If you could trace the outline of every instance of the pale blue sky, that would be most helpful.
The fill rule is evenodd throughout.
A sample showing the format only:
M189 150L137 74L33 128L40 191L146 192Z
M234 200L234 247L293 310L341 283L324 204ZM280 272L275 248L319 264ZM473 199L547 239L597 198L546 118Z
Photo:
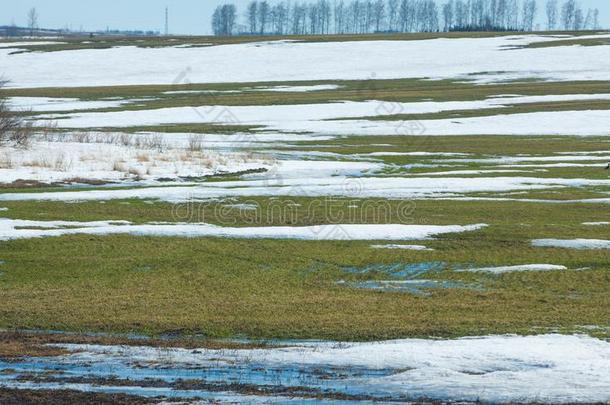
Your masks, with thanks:
M209 19L213 10L218 4L224 4L227 0L39 0L0 0L0 25L9 24L13 21L19 25L25 25L27 11L32 7L36 7L39 12L40 27L56 28L71 27L75 29L100 30L108 28L114 29L135 29L163 31L164 23L164 9L167 4L170 8L170 32L174 34L211 34ZM610 27L610 0L579 0L583 8L596 7L600 9L600 24L604 27ZM234 0L241 12L249 0ZM539 0L540 4L539 18L543 17L543 8L544 0Z

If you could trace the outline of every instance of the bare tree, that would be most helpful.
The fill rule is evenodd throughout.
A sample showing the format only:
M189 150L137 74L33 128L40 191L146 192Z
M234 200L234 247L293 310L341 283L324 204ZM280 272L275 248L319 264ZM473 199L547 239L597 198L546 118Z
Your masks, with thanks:
M344 3L344 0L340 0L339 2L335 2L334 7L334 27L335 33L340 34L344 34L346 31L346 25L345 27L346 20L346 11Z
M399 0L388 0L388 27L389 31L397 31L398 29L399 4Z
M237 11L235 5L229 4L225 4L216 8L213 14L212 19L212 27L215 35L220 36L228 36L233 35L235 28Z
M252 1L248 4L246 14L250 33L253 34L257 32L258 12L258 2L256 1Z
M374 27L374 32L378 32L382 31L382 26L385 19L385 0L376 0L373 5L372 16L372 24Z
M267 26L269 18L270 11L270 7L267 1L261 1L258 6L258 18L259 22L258 26L261 35L265 33L266 31Z
M561 17L564 30L570 30L574 29L575 16L577 7L577 4L575 0L567 0L564 4L562 8L562 12Z
M586 30L593 29L593 10L589 8L587 11L587 13L584 21L583 28Z
M557 10L558 4L557 0L547 0L546 4L547 26L547 30L553 30L556 28L557 24L557 16L558 12Z
M525 0L523 4L522 28L525 31L532 31L533 29L537 8L536 0Z
M0 145L7 144L14 144L18 146L26 146L28 145L33 133L33 126L30 122L26 122L21 115L10 109L6 99L0 97ZM0 90L7 84L7 81L0 79Z
M509 28L508 13L508 4L507 0L498 0L496 7L496 18L495 25L500 27Z
M444 31L449 31L453 26L453 13L454 7L453 0L450 0L448 3L444 4L442 8L444 24Z
M28 27L30 31L30 36L34 36L34 33L37 28L38 30L38 13L36 9L37 8L31 8L28 13L27 17L28 23Z
M596 30L600 28L599 23L599 9L597 8L595 8L593 12L593 29Z
M508 0L508 14L509 28L513 30L514 30L518 29L519 13L518 3L517 0Z
M582 10L579 6L575 11L574 18L574 25L573 29L577 31L583 29L583 25L584 19Z
M244 30L251 35L275 34L314 35L354 33L358 34L384 31L403 32L471 31L487 31L516 30L531 31L535 28L538 0L331 0L314 0L251 0L246 8ZM558 8L561 0L546 0L546 29L551 30L562 28L567 30L584 29L595 29L599 27L599 10L590 8L585 14L575 0L563 0L560 16ZM217 8L212 18L212 24L215 35L231 35L235 32L237 12L234 5L224 5Z
M272 21L274 33L279 35L283 35L286 31L287 27L288 11L286 4L282 2L274 6L273 7L271 13L272 17Z

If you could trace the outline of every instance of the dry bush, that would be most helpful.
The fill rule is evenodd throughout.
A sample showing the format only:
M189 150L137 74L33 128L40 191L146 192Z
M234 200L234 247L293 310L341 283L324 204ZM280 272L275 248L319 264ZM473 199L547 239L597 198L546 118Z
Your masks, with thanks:
M192 134L189 138L188 143L188 150L192 152L199 152L203 150L203 140L201 136L193 135Z
M34 134L32 123L24 121L26 120L16 112L10 109L6 99L0 97L0 145L10 143L15 145L24 147L28 145ZM6 85L7 81L0 80L0 89Z

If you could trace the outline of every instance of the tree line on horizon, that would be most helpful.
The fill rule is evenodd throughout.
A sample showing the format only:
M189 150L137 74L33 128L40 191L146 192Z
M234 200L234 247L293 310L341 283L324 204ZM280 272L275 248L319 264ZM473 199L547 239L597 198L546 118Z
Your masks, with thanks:
M273 2L262 0L251 0L247 6L240 24L236 5L229 3L218 6L212 16L213 33L218 36L245 35L308 35L386 33L397 32L503 31L534 31L538 9L537 0L448 0L440 3L436 0L319 0L313 2L307 2L284 0ZM599 29L599 12L597 8L584 11L576 0L547 0L544 8L546 30L590 30Z

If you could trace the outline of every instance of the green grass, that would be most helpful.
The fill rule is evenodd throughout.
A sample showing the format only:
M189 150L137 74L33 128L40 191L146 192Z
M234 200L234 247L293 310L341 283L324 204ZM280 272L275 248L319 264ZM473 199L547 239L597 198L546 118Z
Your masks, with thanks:
M184 46L201 47L281 40L286 39L305 42L329 42L391 40L422 40L442 38L484 38L511 35L522 35L522 32L444 32L440 33L389 33L367 34L317 35L281 35L217 37L213 36L171 36L135 37L97 36L92 38L88 36L80 37L64 37L57 44L24 45L12 53L33 52L51 52L71 50L94 49L106 49L117 46L134 46L144 48L153 48L173 46ZM558 31L542 31L529 34L548 35L567 34L573 36L591 35L595 31L570 31L566 32ZM9 42L15 42L12 38Z
M45 201L0 201L2 218L81 221L126 220L139 224L155 221L199 221L226 226L315 225L341 223L391 223L443 225L488 223L488 227L475 232L445 235L435 240L406 242L426 245L436 250L424 252L370 249L371 244L384 242L159 238L155 237L81 235L0 242L0 328L50 329L83 332L138 332L154 335L169 331L213 337L302 338L364 340L427 336L456 336L500 333L583 332L610 339L608 316L610 269L607 251L542 248L531 247L532 238L577 238L608 239L608 226L585 226L581 223L610 221L608 204L532 203L509 201L483 201L285 198L243 197L193 205L196 215L176 217L174 205L160 201L135 199L65 203ZM97 111L111 111L209 105L267 105L325 103L338 100L380 100L395 102L479 100L500 94L542 95L610 93L610 82L541 82L532 80L486 85L440 80L401 79L391 80L201 84L166 86L126 86L87 88L3 89L0 96L72 97L84 100L146 98L141 104ZM610 151L608 137L506 136L346 136L323 141L291 142L286 151L323 151L346 155L375 152L462 152L474 158L525 154L550 157L559 152ZM345 274L343 267L440 261L448 263L450 270L425 277L478 284L482 289L430 290L430 296L368 291L337 285L338 280L357 281L379 279L383 274ZM117 45L151 47L186 44L201 46L279 39L258 37L222 38L199 37L109 39L71 39L67 45L33 46L25 50L99 49ZM478 116L487 114L609 108L607 101L537 103L487 111L460 111L428 115L384 117L425 119ZM383 156L373 160L396 166L383 175L399 176L438 171L496 169L494 163L450 162L456 167L399 168L411 164L441 163L454 157ZM608 197L609 187L568 187L524 192L473 193L468 196L560 200ZM219 133L256 132L260 127L189 124L105 129L109 131ZM495 276L451 271L462 266L498 266L536 263L566 265L569 271L517 273ZM545 172L485 174L490 177L501 176L608 179L603 162L595 160L596 167L547 168ZM256 86L337 84L337 90L302 93L261 92L182 94L162 94L168 91L197 90L229 91ZM392 40L505 35L501 33L458 33L294 38L310 41L381 39ZM76 191L63 187L0 188L0 193ZM226 208L227 204L257 204L256 212ZM547 43L553 46L575 44L560 40ZM596 325L602 329L584 330L583 325ZM231 181L238 177L205 179ZM589 46L588 40L570 40ZM77 190L95 190L99 187L89 186Z
M607 137L551 136L412 136L389 135L387 136L367 136L339 137L325 141L316 140L297 143L299 151L314 151L319 150L347 154L378 152L407 152L411 151L468 153L478 155L515 155L519 154L548 155L560 152L578 152L610 150L610 141Z
M11 89L0 90L0 96L47 97L63 97L78 98L82 100L97 100L115 97L126 99L135 98L148 98L131 105L127 104L116 108L97 109L92 111L115 111L208 105L221 105L228 106L304 104L323 103L331 101L353 101L380 100L391 102L415 102L424 100L441 101L464 101L479 100L503 94L540 95L583 94L610 93L610 83L605 81L559 82L533 81L524 81L481 85L472 83L449 80L398 79L384 80L377 80L372 79L359 81L347 80L232 83L118 86L98 87ZM244 88L263 86L307 86L321 84L333 84L341 87L336 89L310 92L243 91ZM200 93L163 94L176 91L202 91ZM221 93L227 91L241 91L238 93Z
M422 242L436 251L426 252L370 250L370 242L323 242L254 240L157 238L120 236L76 236L1 242L0 291L4 301L0 309L0 327L117 332L135 331L151 334L173 331L202 334L212 337L243 336L266 338L380 339L413 336L452 336L515 332L530 333L557 328L568 331L578 330L579 325L607 325L609 268L606 251L579 251L531 247L531 238L607 238L607 227L586 227L580 223L610 220L606 205L436 201L415 201L412 214L405 218L392 213L385 219L370 213L362 217L375 223L396 222L423 224L454 224L487 223L491 226L480 231L442 236L439 240ZM433 277L482 284L483 290L433 290L428 298L399 293L382 293L337 286L335 281L371 279L376 275L356 276L342 272L341 267L385 263L415 263L424 261L444 261L453 266L474 265L483 266L539 263L564 264L571 269L590 268L582 271L510 274L497 277L448 271ZM9 208L2 216L43 220L61 219L74 220L129 219L138 222L173 219L171 205L156 202L153 206L140 201L111 201L104 203L67 204L46 202L2 203ZM323 206L310 211L312 199L297 199L296 216L270 215L269 206L280 202L268 199L246 199L232 202L257 202L261 207L260 225L304 225L330 222ZM250 220L238 211L220 216L213 206L205 214L205 221L226 225L248 225ZM363 205L365 201L341 200L339 207Z
M206 36L177 36L167 37L163 36L145 37L116 37L98 36L91 38L87 36L81 37L71 37L61 38L60 43L52 44L28 45L21 46L15 53L30 52L50 52L89 49L106 49L118 46L134 46L144 48L152 48L190 45L194 47L200 47L258 42L271 41L287 39L308 42L329 42L352 41L383 40L420 40L440 38L481 38L508 35L514 35L514 32L452 32L450 33L406 33L372 34L323 35L243 36L226 37ZM576 33L570 32L570 35L584 35L586 32Z
M281 199L258 197L248 197L206 202L175 205L158 201L140 200L118 200L71 203L42 201L0 202L0 207L5 207L9 210L2 212L2 217L9 218L47 221L56 220L80 221L125 220L140 223L159 221L180 222L203 222L227 226L274 226L283 225L302 226L339 223L397 223L442 225L483 223L500 225L505 227L514 225L515 217L533 225L538 234L523 233L521 237L552 237L562 233L564 237L576 237L584 232L596 232L588 237L604 238L605 228L581 228L581 222L593 222L610 221L610 215L605 204L546 204L521 202L429 200L402 200L298 197ZM514 194L512 198L584 198L597 196L573 188L565 191L559 190L530 191L526 194ZM259 209L252 211L225 207L231 204L255 204ZM575 230L568 235L564 233L566 228ZM183 215L188 206L192 215ZM482 193L472 196L489 196ZM564 229L556 224L566 224Z
M593 46L610 45L610 38L589 38L587 39L571 38L569 39L560 39L552 41L542 42L537 42L526 45L521 48L545 48L563 46Z
M527 113L546 112L573 111L606 110L610 109L610 101L603 100L570 101L537 103L517 104L510 104L510 99L506 99L506 103L503 107L479 109L452 110L433 113L413 114L408 113L391 115L368 117L365 119L373 121L398 121L421 120L454 119L480 117L488 117L500 115L521 114ZM347 119L360 120L364 117L342 117L335 120L343 120Z
M208 337L315 338L350 340L386 339L413 336L453 336L516 332L531 333L554 329L577 330L579 325L607 325L609 270L605 252L575 253L567 250L531 248L526 242L492 229L475 234L457 236L430 243L436 252L413 252L375 251L363 242L322 242L198 239L72 236L55 239L2 242L3 273L0 282L3 304L0 308L0 327L81 331L125 332L134 331L154 334L176 330L184 334L200 333ZM336 286L335 281L350 278L339 268L377 263L416 262L432 260L472 264L514 264L547 262L567 265L571 268L590 267L594 270L511 274L496 278L462 273L447 273L444 278L483 284L484 290L434 290L428 298L399 293L381 293Z

